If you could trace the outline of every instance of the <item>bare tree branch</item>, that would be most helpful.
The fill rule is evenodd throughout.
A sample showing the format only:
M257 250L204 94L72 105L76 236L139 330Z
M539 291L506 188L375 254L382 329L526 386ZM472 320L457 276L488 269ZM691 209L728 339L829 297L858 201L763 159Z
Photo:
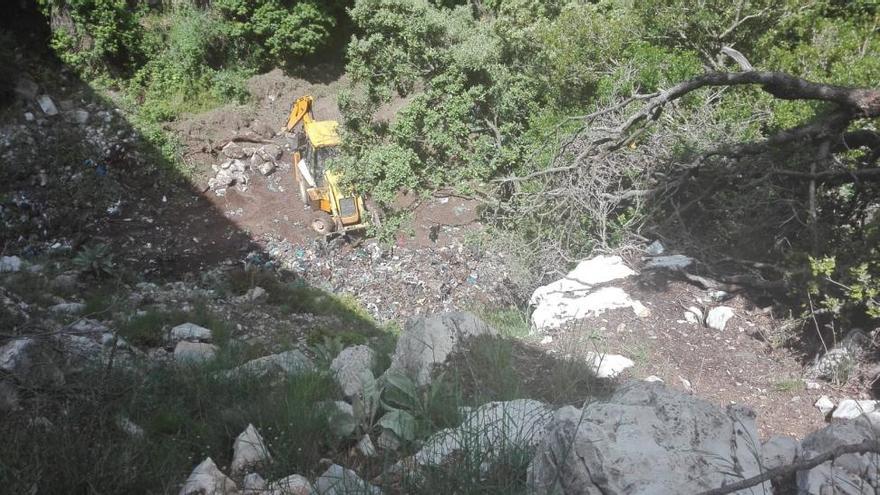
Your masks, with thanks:
M698 495L726 495L740 490L758 485L766 481L791 475L799 471L809 470L826 462L846 454L880 453L880 440L866 440L858 444L842 445L815 457L788 465L775 468L753 477L728 485L703 492Z

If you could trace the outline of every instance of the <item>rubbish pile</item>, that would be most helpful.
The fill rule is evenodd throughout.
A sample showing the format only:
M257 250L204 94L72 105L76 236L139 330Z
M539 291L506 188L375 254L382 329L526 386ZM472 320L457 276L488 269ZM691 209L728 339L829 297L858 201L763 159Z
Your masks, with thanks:
M508 274L507 262L503 253L481 252L459 243L441 247L385 247L374 241L369 241L358 247L343 246L336 248L318 242L307 244L293 244L286 240L275 238L265 242L264 253L250 253L248 263L294 272L310 284L334 293L353 295L379 321L401 321L412 316L479 307L482 303L500 307L511 303L507 295Z

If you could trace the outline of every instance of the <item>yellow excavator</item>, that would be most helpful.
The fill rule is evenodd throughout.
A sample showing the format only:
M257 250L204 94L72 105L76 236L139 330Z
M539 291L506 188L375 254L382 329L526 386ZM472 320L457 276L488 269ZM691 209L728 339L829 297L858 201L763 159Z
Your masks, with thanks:
M315 121L312 111L313 98L309 95L298 98L292 105L285 131L292 132L301 121L303 132L296 134L298 141L292 159L295 179L298 185L300 198L304 205L316 213L311 222L312 229L321 234L327 235L339 232L343 233L368 227L364 198L351 189L340 186L341 175L327 170L328 161L338 154L338 147L342 143L337 131L339 123L335 121Z

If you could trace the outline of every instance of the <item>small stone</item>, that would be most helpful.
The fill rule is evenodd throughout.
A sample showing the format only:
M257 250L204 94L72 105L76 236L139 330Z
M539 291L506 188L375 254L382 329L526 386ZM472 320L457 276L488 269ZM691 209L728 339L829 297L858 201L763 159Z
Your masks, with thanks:
M234 450L231 471L234 476L238 476L247 470L272 459L262 437L253 425L249 424L245 430L236 438L233 448Z
M34 114L31 112L25 112L24 115L24 117L27 122L33 122L35 119Z
M53 116L58 115L59 111L50 96L44 94L37 97L37 102L41 109L45 114L49 116Z
M237 485L229 478L221 472L212 459L208 457L194 469L185 482L178 495L219 495L235 493L237 490Z
M279 146L272 144L268 144L260 147L259 154L267 161L273 161L278 160L282 157L283 151Z
M187 341L196 342L210 342L212 339L212 331L208 329L192 323L184 323L171 328L170 335L171 342Z
M823 417L828 415L834 408L834 404L828 396L821 396L814 405L818 410L822 413Z
M265 303L268 299L268 294L266 290L258 286L256 286L249 290L243 295L236 299L237 302L247 304L261 304Z
M680 376L679 377L680 383L681 383L683 387L686 391L691 392L693 391L692 385L690 381Z
M221 150L222 154L229 158L236 159L242 159L247 157L246 153L241 146L237 143L233 142L229 142ZM220 166L225 169L232 163L227 162Z
M807 390L818 390L822 388L822 384L816 381L812 380L806 380L805 382L805 386Z
M553 337L548 335L542 338L540 342L541 345L548 345L552 343L553 341Z
M651 315L650 310L639 301L635 300L631 303L631 307L636 316L640 318L645 318Z
M706 319L706 325L714 330L723 331L727 323L734 315L734 311L732 308L725 306L719 306L711 309L708 313Z
M728 292L720 290L708 290L707 294L709 298L716 302L721 302L730 298L732 296Z
M651 256L657 256L661 255L665 252L665 248L659 240L654 240L646 249L646 253Z
M632 367L635 363L631 360L621 355L605 354L590 352L587 355L587 359L592 365L596 373L596 376L600 378L612 378L618 375L626 369Z
M188 341L179 341L174 350L174 358L178 363L185 364L196 364L206 362L214 357L218 349L217 347L211 344L190 342Z
M684 316L685 320L689 323L696 324L702 324L703 320L703 315L701 309L695 306L691 306L685 311Z
M82 303L77 303L75 302L71 303L65 302L67 303L61 303L48 307L49 311L56 313L71 314L81 313L86 309L86 305Z
M664 381L659 377L655 375L651 375L645 378L644 377L644 381L649 382L655 382L664 383Z
M270 162L267 161L260 165L259 166L259 170L262 175L267 176L274 172L276 167L274 163Z
M144 430L130 419L127 417L121 416L117 418L117 426L124 432L133 437L143 438L144 434Z

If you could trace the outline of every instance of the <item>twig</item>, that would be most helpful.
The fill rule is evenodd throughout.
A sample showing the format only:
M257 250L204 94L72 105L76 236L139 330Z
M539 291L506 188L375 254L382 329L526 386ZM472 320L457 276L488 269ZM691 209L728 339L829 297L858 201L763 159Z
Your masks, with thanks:
M753 477L728 485L702 492L698 495L724 495L755 486L769 480L782 477L786 477L797 472L811 469L828 461L846 454L880 453L880 440L866 440L858 444L842 445L815 457L791 464L775 468Z

